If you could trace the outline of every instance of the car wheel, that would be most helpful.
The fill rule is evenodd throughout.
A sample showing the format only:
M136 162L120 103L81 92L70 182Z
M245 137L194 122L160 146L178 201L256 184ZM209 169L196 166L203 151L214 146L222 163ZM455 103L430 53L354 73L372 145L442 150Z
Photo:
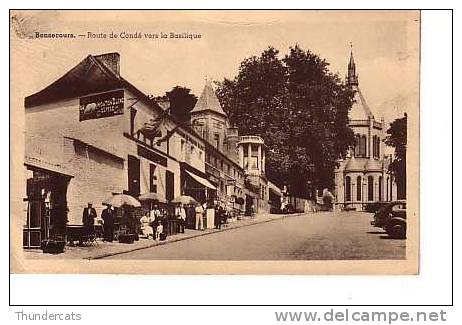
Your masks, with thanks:
M406 237L406 224L399 222L394 222L387 227L386 232L388 233L391 238L398 239L405 239Z

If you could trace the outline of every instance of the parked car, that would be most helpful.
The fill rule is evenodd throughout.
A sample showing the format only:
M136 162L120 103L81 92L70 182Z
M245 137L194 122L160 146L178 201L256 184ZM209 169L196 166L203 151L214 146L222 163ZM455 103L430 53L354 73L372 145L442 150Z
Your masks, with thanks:
M389 204L389 202L380 201L378 202L367 203L364 205L364 209L366 212L375 213L376 213L382 208Z
M398 200L389 203L377 211L374 216L371 224L377 227L383 228L388 234L392 238L402 239L406 238L406 229L407 225L406 216L406 201L402 200Z

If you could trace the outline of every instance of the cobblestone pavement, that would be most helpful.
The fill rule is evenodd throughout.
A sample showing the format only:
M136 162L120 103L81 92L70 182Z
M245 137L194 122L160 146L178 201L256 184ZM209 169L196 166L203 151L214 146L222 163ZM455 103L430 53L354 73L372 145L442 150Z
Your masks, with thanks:
M406 241L391 239L381 229L370 226L371 214L359 212L320 212L315 214L303 214L287 218L280 218L271 222L265 222L246 227L236 228L231 230L171 243L167 245L138 250L132 252L110 256L111 259L136 259L153 260L157 259L190 260L368 260L405 259Z

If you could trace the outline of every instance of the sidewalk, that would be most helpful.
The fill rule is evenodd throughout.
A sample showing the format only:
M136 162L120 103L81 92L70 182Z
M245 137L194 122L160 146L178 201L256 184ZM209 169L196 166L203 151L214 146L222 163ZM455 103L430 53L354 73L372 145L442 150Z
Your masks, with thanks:
M51 254L45 254L40 250L24 250L24 258L29 259L54 259L58 260L67 259L97 259L129 252L179 241L202 236L208 235L219 232L249 226L256 224L282 219L286 217L302 215L303 213L290 214L292 215L272 214L261 214L257 215L253 218L245 217L242 219L222 226L222 229L209 229L202 231L185 229L185 233L169 236L166 240L161 242L142 238L132 244L125 244L117 242L104 242L99 239L96 245L82 247L80 246L66 246L64 253L55 255Z

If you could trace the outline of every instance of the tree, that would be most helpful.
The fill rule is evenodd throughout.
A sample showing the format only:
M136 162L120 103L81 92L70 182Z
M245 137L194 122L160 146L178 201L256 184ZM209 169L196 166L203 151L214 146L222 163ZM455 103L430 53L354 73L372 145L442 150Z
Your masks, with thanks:
M189 113L194 107L197 101L197 97L194 94L190 93L191 90L185 87L180 86L176 86L170 91L166 93L166 97L167 96L170 102L170 114L172 115L182 122L187 123L189 122L190 117Z
M353 93L337 76L328 71L328 63L309 51L302 50L299 46L294 46L283 59L278 58L279 52L270 46L258 57L254 56L243 61L240 66L238 74L233 80L227 79L218 84L217 94L224 109L230 118L231 123L238 125L241 135L259 135L264 138L267 149L267 174L270 179L280 185L287 184L292 194L307 195L310 183L317 187L331 187L333 183L333 173L338 159L344 157L349 146L353 144L353 132L348 126L348 111L352 104Z
M391 123L389 128L387 131L388 136L384 140L387 145L394 148L395 155L393 160L389 166L389 169L396 181L397 187L397 195L398 199L406 199L406 161L407 139L407 115L405 112L404 117L397 119Z

